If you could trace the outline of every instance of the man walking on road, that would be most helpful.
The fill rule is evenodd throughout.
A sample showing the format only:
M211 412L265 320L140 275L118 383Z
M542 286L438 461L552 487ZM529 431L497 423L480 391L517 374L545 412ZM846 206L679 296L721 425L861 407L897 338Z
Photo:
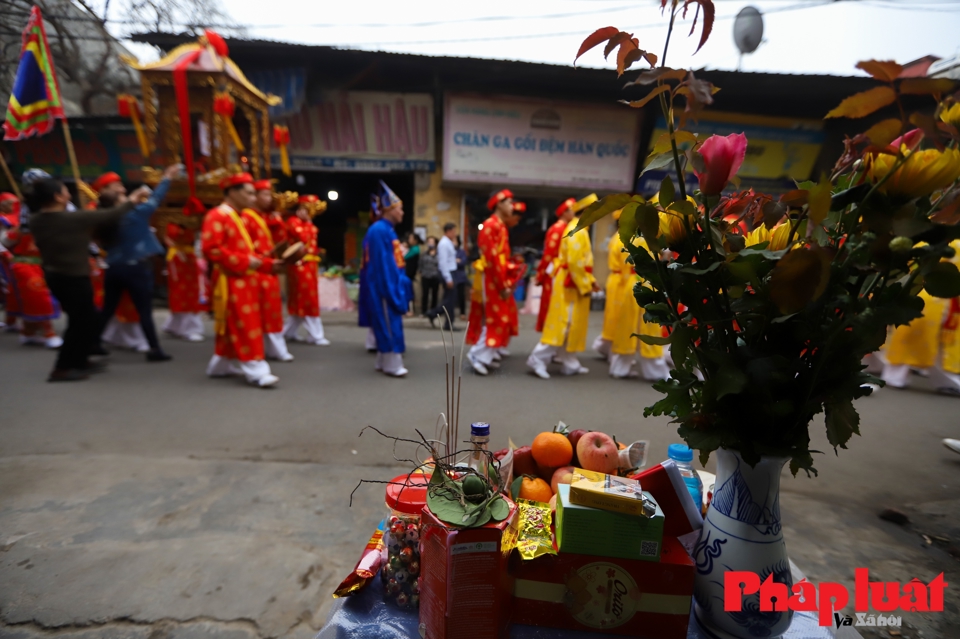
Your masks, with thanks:
M432 325L437 317L449 318L444 321L443 330L449 330L454 331L459 330L453 324L458 303L457 287L453 277L457 269L457 251L454 241L457 235L457 225L449 221L443 226L444 235L440 240L437 247L438 265L444 288L444 294L439 306L429 311L427 315Z

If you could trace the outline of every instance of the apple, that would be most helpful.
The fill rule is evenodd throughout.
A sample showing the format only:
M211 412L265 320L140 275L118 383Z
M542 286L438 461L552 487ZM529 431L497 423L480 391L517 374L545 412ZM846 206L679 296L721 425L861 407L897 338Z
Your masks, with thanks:
M531 446L523 446L514 450L513 469L513 475L515 478L525 475L538 476L538 469L536 463L533 458Z
M549 484L551 481L554 474L558 467L551 467L543 466L537 463L537 471L536 475L543 480Z
M570 484L575 470L575 466L565 466L557 469L554 473L551 480L551 488L555 496L558 492L558 488L559 484Z
M567 434L567 436L572 445L574 453L571 463L574 467L579 467L577 449L578 444L581 438L589 432L583 429L574 429Z
M615 474L619 466L619 450L613 439L604 433L596 432L589 432L581 437L577 446L577 456L581 468L607 474Z
M504 448L493 453L494 459L498 461L503 459L507 454L509 452L509 448Z

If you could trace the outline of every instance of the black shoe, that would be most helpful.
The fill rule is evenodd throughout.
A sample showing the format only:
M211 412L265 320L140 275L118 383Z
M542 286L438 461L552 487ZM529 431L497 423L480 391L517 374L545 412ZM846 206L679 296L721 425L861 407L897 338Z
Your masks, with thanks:
M47 380L49 382L56 382L79 381L88 379L88 375L84 371L76 369L56 369L51 372Z
M90 349L88 354L91 356L109 356L110 352L105 349L102 345L97 345Z
M90 374L101 373L107 371L107 364L103 362L95 362L89 361L86 366L80 369L83 373Z
M149 351L146 355L146 360L149 362L160 362L172 360L172 356L161 350L156 350L154 351Z

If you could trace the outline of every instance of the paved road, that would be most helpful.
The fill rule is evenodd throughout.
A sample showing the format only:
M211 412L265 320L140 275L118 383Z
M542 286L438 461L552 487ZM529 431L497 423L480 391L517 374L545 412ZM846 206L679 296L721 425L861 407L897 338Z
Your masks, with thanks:
M400 435L431 431L445 400L443 349L439 334L416 321L408 329L407 379L388 379L376 373L352 315L325 316L331 347L291 346L297 361L273 367L282 380L276 389L257 390L237 380L211 380L202 375L213 345L165 340L174 362L148 365L139 354L115 352L108 372L81 384L44 384L53 354L18 345L14 335L0 335L0 637L281 637L310 637L322 625L333 588L347 572L383 510L381 488L364 485L349 509L349 494L360 478L386 480L400 470L388 442L360 431L367 424ZM813 427L814 446L828 452L818 458L819 478L784 476L782 503L788 552L811 580L852 581L854 567L867 566L875 578L889 580L929 579L946 569L948 582L957 582L960 551L960 458L940 446L941 437L960 437L960 400L933 395L918 376L915 391L885 390L860 402L862 435L837 457L829 448L819 423ZM604 364L586 359L590 374L544 382L526 373L523 361L537 338L525 316L522 331L501 371L486 378L465 374L460 422L490 421L493 447L526 442L561 419L571 426L615 433L621 441L650 439L654 459L661 459L677 435L664 419L643 419L641 410L658 396L647 383L608 379ZM957 588L949 588L947 614L906 614L902 637L954 637L947 628L960 627ZM910 516L911 524L900 528L875 517L885 507L896 507ZM598 332L601 316L591 318Z

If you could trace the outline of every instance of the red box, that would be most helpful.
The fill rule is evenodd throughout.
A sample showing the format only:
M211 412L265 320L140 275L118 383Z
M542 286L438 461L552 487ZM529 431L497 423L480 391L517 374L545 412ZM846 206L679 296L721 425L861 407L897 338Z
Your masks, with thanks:
M515 578L512 623L581 630L593 633L624 635L654 639L686 639L694 584L695 566L683 546L674 537L664 537L660 562L654 562L564 553L521 562L517 556L511 565Z
M502 522L492 522L480 528L458 529L441 522L425 507L422 513L421 529L420 628L422 639L496 639L507 636L513 587L513 579L508 568L510 554L514 547L517 532L515 523L517 507L508 499L511 514Z

